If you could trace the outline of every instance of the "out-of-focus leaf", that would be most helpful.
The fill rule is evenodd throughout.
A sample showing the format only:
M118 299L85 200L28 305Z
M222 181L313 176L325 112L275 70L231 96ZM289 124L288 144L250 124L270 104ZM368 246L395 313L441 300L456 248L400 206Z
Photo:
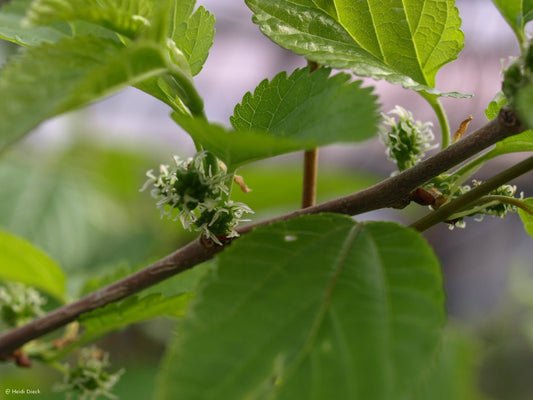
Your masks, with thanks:
M343 0L316 1L312 0L245 0L254 13L254 19L264 34L278 44L319 64L342 69L350 69L360 76L368 76L377 79L384 79L411 89L438 95L461 96L457 93L442 93L435 89L435 75L442 66L457 58L463 46L464 36L460 29L461 21L454 0L438 0L422 2L418 0L373 0L350 2Z
M525 24L528 22L533 20L533 0L523 0L523 10L522 10L524 18L523 19L523 23Z
M265 131L271 135L324 144L338 142L356 142L370 138L376 133L379 116L376 96L371 94L372 88L361 88L361 81L349 82L349 74L339 74L329 77L330 69L321 68L311 73L309 68L296 69L289 77L283 72L277 75L271 81L263 80L253 93L247 93L240 104L235 107L234 114L229 120L236 131L256 130Z
M0 230L0 279L17 281L40 289L50 294L60 300L65 301L65 286L66 278L57 263L41 250L22 238L16 236L4 231Z
M504 18L511 27L520 43L522 43L525 39L525 34L524 30L525 24L533 18L533 1L529 0L492 0Z
M478 361L476 343L471 337L455 328L451 327L446 327L443 341L436 362L428 370L425 378L414 399L415 400L480 400L487 399L480 392L477 386L477 371Z
M100 240L105 238L109 246L112 242L109 238L125 229L131 229L126 214L117 203L104 193L91 187L86 180L69 172L68 167L63 171L54 171L50 165L43 161L38 168L20 163L11 163L3 162L0 166L0 184L3 188L0 192L0 227L25 238L42 248L60 262L64 269L70 272L87 264L92 258L100 253L107 253L112 249L107 249Z
M533 236L533 216L524 210L520 209L519 210L519 214L521 218L524 225L524 228L529 235ZM528 207L529 206L532 210L533 208L533 198L529 198L524 200L524 201Z
M194 294L201 281L212 267L211 262L205 262L190 269L182 272L173 277L167 279L162 282L142 291L142 295L153 294L160 294L166 297L172 297L184 294ZM110 273L104 275L101 273L94 276L86 281L81 291L79 296L82 297L113 283L131 274L135 273L138 269L134 269L122 264L117 267Z
M54 42L64 37L67 34L56 26L46 26L48 27L36 26L33 27L21 25L27 9L31 3L31 0L12 0L12 1L0 7L0 38L6 40L10 41L23 46L35 46L47 42Z
M518 92L515 98L515 106L517 110L522 122L528 126L528 128L533 128L533 115L531 111L533 108L533 81L526 86L521 88Z
M409 398L424 372L432 365L444 321L444 299L438 261L424 239L416 232L392 223L358 224L346 216L325 214L298 218L259 228L241 238L218 257L218 269L205 279L184 320L164 365L158 399L292 399L361 399L384 400Z
M152 9L154 0L108 0L104 1L94 0L33 0L28 10L26 16L26 21L32 26L46 25L59 21L72 21L81 20L105 27L112 30L130 37L134 37L141 30L149 26Z
M150 43L138 43L127 48L121 47L114 41L90 36L62 40L53 44L46 44L33 48L13 58L7 63L0 76L0 118L3 122L0 126L0 149L26 134L44 120L87 104L135 83L167 71L167 61L160 47Z
M160 294L151 294L140 298L136 295L117 303L112 303L88 313L82 315L78 320L80 324L84 326L84 330L81 336L74 344L76 347L92 341L103 335L113 331L118 330L135 323L162 316L175 317L184 317L186 307L193 296L185 294L180 296L166 297Z

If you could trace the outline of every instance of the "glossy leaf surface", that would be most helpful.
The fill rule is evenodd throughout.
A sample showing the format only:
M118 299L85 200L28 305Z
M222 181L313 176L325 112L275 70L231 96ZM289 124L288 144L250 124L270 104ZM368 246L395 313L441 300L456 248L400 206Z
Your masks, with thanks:
M319 64L342 69L350 69L358 75L387 80L405 87L434 94L444 95L434 88L436 72L444 65L455 59L463 47L464 36L460 29L461 21L453 0L434 0L422 2L418 0L359 0L355 1L339 0L246 0L247 4L255 14L254 21L258 23L263 33L278 44ZM458 96L457 92L446 95Z

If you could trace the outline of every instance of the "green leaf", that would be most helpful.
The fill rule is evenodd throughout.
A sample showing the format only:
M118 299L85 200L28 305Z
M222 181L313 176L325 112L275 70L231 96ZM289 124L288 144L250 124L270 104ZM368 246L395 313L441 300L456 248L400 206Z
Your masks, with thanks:
M151 294L140 298L137 296L131 297L123 301L116 303L112 303L88 313L82 315L78 320L80 324L84 326L84 330L83 334L75 344L76 347L92 341L105 334L125 327L132 324L137 323L160 316L183 317L187 306L192 296L187 294L169 297L165 297L160 294Z
M438 0L422 2L418 0L371 0L354 2L346 0L245 0L254 13L254 20L260 27L263 33L278 44L319 64L341 69L350 69L360 76L368 76L377 79L384 79L408 88L433 94L460 97L459 93L443 93L434 89L436 72L444 65L455 59L463 47L464 36L460 29L461 21L453 0Z
M0 38L6 40L13 42L22 46L36 46L46 42L50 43L55 42L69 34L57 25L51 26L31 26L23 25L22 22L24 20L27 8L31 5L31 0L14 0L0 7Z
M125 48L113 41L90 36L62 40L53 44L44 44L38 47L32 48L13 58L7 63L0 76L0 118L2 122L0 129L0 149L26 134L44 120L65 112L84 106L90 102L111 94L123 88L167 71L167 58L159 47L150 43L137 43Z
M523 22L524 26L527 22L529 22L533 20L533 0L523 0Z
M515 98L515 107L520 117L522 123L528 127L533 129L533 115L531 112L533 105L533 82L530 82L529 84L519 89L519 90Z
M182 272L142 291L142 295L151 294L161 294L167 297L171 297L184 294L190 294L195 292L199 284L212 267L212 262L205 262L190 269ZM129 267L121 263L118 268L114 266L114 270L110 272L95 274L85 282L79 295L79 297L85 296L128 276L138 271L147 265L134 269Z
M147 31L143 37L163 43L168 37L172 38L189 63L193 75L199 73L208 55L209 50L213 42L215 17L203 7L199 7L193 14L195 0L182 1L168 0L155 2L151 0L108 0L104 2L97 0L37 0L31 3L26 19L32 26L45 25L60 21L76 22L83 21L98 25L130 37L137 37L143 30ZM75 34L81 34L76 29ZM168 18L171 13L173 18Z
M45 25L59 21L72 21L81 20L105 27L116 32L120 33L129 37L134 37L143 29L150 26L150 18L154 1L152 0L107 0L103 1L97 0L34 0L27 12L27 19L28 23L35 26L40 25Z
M490 152L495 154L493 156L517 152L533 151L533 130L528 130L522 133L505 139L497 143L495 149Z
M492 119L496 118L501 108L508 103L506 98L502 91L499 91L494 98L489 104L486 110L485 109L485 114L488 120L492 120Z
M524 225L524 228L529 235L533 236L533 216L524 210L520 209L518 211ZM524 200L524 203L532 209L533 209L533 198L529 198Z
M520 43L525 42L525 35L524 28L526 23L533 17L532 13L533 7L533 1L529 0L492 0L506 21L511 27Z
M447 327L444 332L444 336L442 345L435 363L429 371L429 376L425 379L413 400L481 400L486 398L481 394L477 386L477 368L479 359L475 341L467 334L456 328L451 327Z
M17 281L40 289L50 294L60 300L65 301L65 276L58 265L47 255L29 242L21 238L4 231L0 231L0 279Z
M358 142L372 137L377 131L378 116L376 98L371 92L371 88L360 88L360 81L348 82L349 76L345 74L339 74L328 78L330 70L322 68L310 74L308 68L295 70L289 77L283 72L277 75L272 81L263 80L253 93L247 93L240 104L236 106L231 122L236 131L231 132L222 127L197 119L174 113L173 118L199 143L219 157L232 169L249 162L258 160L294 151L308 149L338 142Z
M326 399L361 399L384 400L407 398L425 370L431 365L437 348L444 319L444 298L438 260L422 237L416 232L392 223L383 222L360 224L345 216L326 214L302 217L258 228L237 241L218 258L218 270L206 278L179 330L179 334L166 358L158 399Z
M194 2L178 2L176 6L178 9L176 13L175 28L171 36L178 48L182 51L190 66L191 73L193 76L199 73L207 58L214 39L215 29L215 17L203 7L199 7L188 19L183 21L183 13L187 12L180 9L194 4Z
M181 127L187 131L195 141L224 161L231 171L247 163L299 150L317 147L318 143L313 141L300 142L292 138L276 137L264 133L253 131L230 131L220 125L212 124L202 119L195 119L175 113L171 114Z
M247 92L240 104L235 107L234 114L229 120L236 131L253 130L263 130L280 137L294 138L300 141L313 141L318 143L355 142L367 139L376 134L379 116L376 96L371 94L373 88L361 88L361 81L349 82L349 74L339 74L329 77L330 69L320 68L311 74L309 68L296 69L289 77L283 72L277 75L271 81L263 80L252 94Z

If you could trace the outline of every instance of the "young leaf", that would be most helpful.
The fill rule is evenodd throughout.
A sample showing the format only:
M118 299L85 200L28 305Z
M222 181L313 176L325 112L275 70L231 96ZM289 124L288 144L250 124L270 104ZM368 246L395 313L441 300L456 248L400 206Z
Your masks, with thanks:
M485 114L488 120L491 120L495 118L498 114L501 108L508 103L506 98L502 91L499 91L494 98L489 104L486 110L485 109Z
M419 234L393 223L358 224L346 216L326 214L303 217L258 228L235 243L218 257L218 270L206 278L180 328L172 348L167 356L158 399L245 399L258 398L281 399L360 399L384 400L408 398L422 374L434 360L444 319L444 299L438 262L432 251Z
M27 12L27 21L32 25L47 25L57 21L71 21L80 20L90 22L94 24L102 26L129 37L134 37L144 28L150 26L150 18L154 0L107 0L103 1L99 0L34 0Z
M51 43L57 41L63 37L67 36L67 32L57 25L52 26L27 26L22 23L25 17L26 11L31 4L31 0L12 0L12 1L0 7L0 39L7 40L23 46L35 46L47 42Z
M528 130L520 134L507 138L502 141L498 142L495 147L490 153L494 153L494 156L517 152L533 151L533 130Z
M274 136L293 138L298 140L328 143L341 142L356 142L371 138L377 131L377 125L379 120L378 107L371 88L361 88L361 81L349 82L349 75L339 74L329 77L330 69L320 68L311 74L309 68L296 69L289 77L283 72L277 75L271 81L263 80L252 94L247 92L240 104L235 107L234 114L229 120L236 131L247 130L263 130Z
M277 137L260 132L254 131L230 131L220 125L212 124L202 119L195 119L173 112L172 117L180 126L188 132L195 141L214 154L226 164L231 171L247 163L303 149L309 149L319 146L319 141L300 141L294 138Z
M176 18L176 25L172 37L178 48L182 51L190 66L191 73L193 76L199 73L208 56L209 50L212 47L215 31L214 27L216 18L203 7L199 7L187 20L180 22L181 18ZM180 7L181 3L179 1L176 7ZM188 3L184 2L183 7ZM177 17L180 14L176 13Z
M3 122L0 126L0 149L29 132L45 119L77 108L108 95L123 88L168 71L168 62L164 50L151 43L136 43L124 48L115 41L89 36L65 39L53 44L46 44L30 49L14 57L7 63L0 76L0 118Z
M444 65L456 59L463 46L464 35L460 29L461 21L453 0L438 0L427 2L416 0L371 0L356 2L341 0L324 0L319 2L311 0L292 1L288 0L245 0L254 13L254 20L260 27L263 33L279 45L320 64L342 69L350 69L360 76L368 76L377 79L384 79L408 88L437 95L463 96L457 93L442 93L434 89L436 72Z
M376 99L369 88L360 88L360 81L348 82L348 74L339 74L329 78L329 69L320 69L310 74L308 68L295 70L289 77L284 72L277 75L272 81L263 80L253 93L247 93L240 104L236 106L231 122L236 131L231 132L220 126L174 113L173 118L199 143L222 159L232 169L249 162L291 152L339 142L358 142L369 138L376 134L378 118Z
M36 287L50 294L60 300L65 302L65 276L58 265L47 255L39 249L27 241L21 238L4 231L0 231L0 279L11 280L21 282L27 285Z
M518 211L524 225L524 228L529 235L533 236L533 216L529 213L524 210L520 209ZM524 200L525 204L528 206L532 209L533 209L533 198L529 198Z

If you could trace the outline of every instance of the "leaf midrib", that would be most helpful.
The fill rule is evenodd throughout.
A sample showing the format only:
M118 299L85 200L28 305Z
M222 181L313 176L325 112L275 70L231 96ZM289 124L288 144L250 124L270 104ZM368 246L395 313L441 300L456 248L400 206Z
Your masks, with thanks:
M255 352L249 353L247 359L243 361L239 367L234 367L231 375L226 375L216 388L212 388L211 393L213 393L206 398L216 398L219 389L235 378L241 370L245 369L249 362L255 358L256 354L261 353L262 347L265 343L270 343L272 337L275 337L279 331L285 330L286 324L280 325L278 330L272 330L268 340L265 340L261 346L257 346ZM238 312L239 308L268 282L281 271L285 268L294 257L284 259L282 263L278 264L278 267L272 269L269 274L250 291L246 297L227 314L228 316ZM356 234L360 231L361 227L359 224L350 229L350 233L343 244L343 250L340 259L342 259L346 246L346 254L349 249L348 242L353 235L354 229ZM345 226L340 226L339 228L329 232L327 236L320 236L322 241L329 236L337 234L339 230L345 229ZM309 246L314 247L316 242L313 240L309 245L299 251L298 254L305 253ZM324 307L322 307L319 311L317 318L319 318L321 312ZM300 313L295 313L293 318L299 317ZM328 290L326 294L331 293L329 290L331 286L328 286ZM291 232L297 236L299 232ZM316 318L313 326L318 322ZM275 249L279 250L278 246L274 246ZM339 266L342 271L343 264ZM327 306L324 313L324 316L327 309ZM333 290L334 286L330 289ZM298 355L296 357L298 360Z
M291 367L284 376L283 379L287 380L296 372L298 368L312 349L318 335L320 329L323 325L327 312L331 304L331 297L335 288L336 288L339 277L343 270L346 264L346 260L353 243L357 238L362 229L362 225L356 224L351 228L344 241L341 248L338 259L334 264L335 266L333 275L326 290L322 304L315 317L306 341L292 363Z

